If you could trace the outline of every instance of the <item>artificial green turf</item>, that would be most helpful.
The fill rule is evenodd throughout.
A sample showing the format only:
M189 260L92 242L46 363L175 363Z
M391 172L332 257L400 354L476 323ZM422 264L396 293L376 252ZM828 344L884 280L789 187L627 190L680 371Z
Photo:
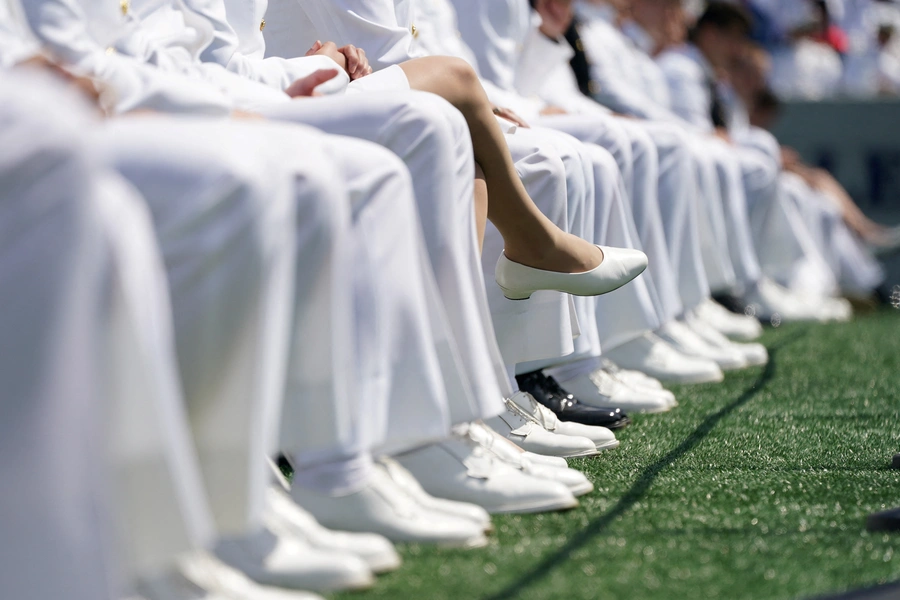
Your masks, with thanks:
M865 518L871 512L900 506L900 470L890 469L891 456L900 451L900 312L888 309L845 324L784 326L767 331L763 339L773 356L769 366L728 375L724 384L675 388L681 406L666 415L640 416L620 435L621 447L597 458L569 461L592 479L597 489L581 499L581 507L566 513L494 517L496 533L486 549L467 551L410 546L401 549L405 564L399 571L380 578L373 590L345 598L487 599L502 598L547 599L759 599L806 598L900 579L900 534L866 533Z

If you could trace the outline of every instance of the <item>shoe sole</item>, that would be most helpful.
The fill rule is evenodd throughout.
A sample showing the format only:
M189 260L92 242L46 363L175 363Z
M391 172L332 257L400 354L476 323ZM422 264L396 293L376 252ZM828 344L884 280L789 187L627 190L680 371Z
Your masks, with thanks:
M293 578L289 576L269 575L262 573L244 573L254 584L264 587L280 588L298 590L306 590L322 593L344 591L360 591L372 588L377 581L373 574L366 578L360 578L350 581L337 578L319 581Z
M601 445L597 445L597 450L601 452L618 448L621 444L620 440L616 439Z
M579 506L579 502L573 498L572 500L561 501L553 503L548 503L502 508L488 511L492 514L525 514L545 512L552 512L570 510Z
M697 375L695 376L673 377L671 378L663 376L655 376L659 380L667 383L685 385L689 385L709 383L721 383L724 379L724 375L719 376L701 375Z
M517 301L530 299L533 293L540 291L557 291L574 296L585 297L595 297L607 294L615 291L626 285L641 275L646 270L646 266L645 269L627 281L622 283L614 288L599 294L581 294L559 290L535 290L527 292L516 292L505 287L497 283L504 295L508 300ZM513 296L508 295L513 293Z
M588 481L582 484L575 486L567 486L572 493L576 497L580 497L586 495L590 493L594 490L594 485Z

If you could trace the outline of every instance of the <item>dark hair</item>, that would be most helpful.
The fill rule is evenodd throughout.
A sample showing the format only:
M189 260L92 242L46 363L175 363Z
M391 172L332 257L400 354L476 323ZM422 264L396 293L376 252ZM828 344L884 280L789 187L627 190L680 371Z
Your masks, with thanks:
M696 22L691 33L691 39L695 38L696 34L704 27L712 27L719 30L736 29L745 37L749 37L753 27L753 18L745 9L720 1L711 1L706 9Z
M754 98L754 109L759 110L770 111L776 114L780 112L782 106L781 102L775 93L769 88L758 91Z

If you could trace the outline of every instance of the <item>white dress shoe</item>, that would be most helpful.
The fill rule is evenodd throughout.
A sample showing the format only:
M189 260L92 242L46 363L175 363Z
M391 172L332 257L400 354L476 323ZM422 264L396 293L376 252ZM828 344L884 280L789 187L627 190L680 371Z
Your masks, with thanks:
M627 385L604 369L597 370L568 380L562 385L573 394L580 401L590 406L614 406L620 408L628 413L647 413L651 414L667 412L677 405L674 394L668 390L661 390L641 389Z
M742 355L747 366L761 366L768 363L768 352L763 344L753 343L739 343L733 342L699 317L688 315L685 321L686 325L712 347L716 348L727 349L738 352Z
M395 570L400 567L402 562L392 543L386 538L380 535L369 533L356 533L333 531L322 526L307 512L293 501L282 488L273 486L267 492L267 509L266 520L270 527L283 529L293 536L304 541L314 548L321 550L354 554L363 560L373 573L380 574Z
M292 498L310 513L323 526L351 531L377 533L394 542L424 543L450 547L481 547L487 544L482 527L474 522L427 510L421 506L395 483L382 469L375 468L364 488L356 492L341 496L331 496L294 485L291 491Z
M486 425L479 423L472 423L467 426L468 436L488 452L507 464L531 476L558 482L563 484L577 497L590 493L595 488L584 474L567 466L540 464L532 462L529 456L536 456L532 453L524 452L513 443L497 434Z
M537 402L530 394L520 392L513 395L509 400L517 408L523 412L525 417L530 417L534 419L546 430L556 434L575 437L583 437L592 441L598 451L613 449L619 447L619 442L612 431L605 427L599 426L591 426L573 422L560 421L556 415L551 410Z
M241 573L204 552L194 552L179 559L176 565L164 572L153 577L140 579L136 586L139 600L322 600L320 596L309 592L274 588L258 585Z
M455 436L450 439L415 450L395 457L416 479L425 490L433 496L480 505L491 514L510 513L534 513L569 509L578 505L578 501L564 484L529 476L495 458L468 437Z
M543 455L523 450L517 446L515 447L522 452L523 457L528 459L532 464L536 464L544 466L548 466L560 468L568 468L568 463L565 458L561 457ZM513 445L512 442L491 429L493 435Z
M495 279L506 297L512 300L527 300L537 290L555 290L579 296L596 296L611 292L626 284L638 276L646 269L648 262L647 256L643 252L636 250L598 246L604 254L603 262L591 271L571 274L543 270L530 267L511 261L502 252L495 269Z
M378 461L393 481L422 506L437 512L441 512L472 521L479 525L486 533L493 529L490 514L480 506L474 504L433 497L424 490L412 474L407 471L401 464L392 458L382 457Z
M614 406L620 408L627 413L644 413L655 414L669 411L675 405L674 396L667 390L656 390L635 388L627 385L616 378L607 371L601 369L588 374L584 374L560 384L583 403L589 406L603 407Z
M792 322L815 322L823 320L823 314L820 308L808 303L785 288L766 278L763 278L745 294L744 299L747 305L748 313L762 321L766 321L776 324Z
M503 448L521 454L522 457L527 458L533 464L562 468L568 468L568 463L565 458L561 457L544 455L524 450L520 447L496 431L483 421L479 421L472 424L482 431L490 434L496 442L501 442Z
M663 390L665 389L660 381L641 372L635 370L625 369L605 358L601 358L601 369L605 371L626 385L640 389Z
M648 333L640 337L610 350L605 350L605 354L614 362L624 368L640 371L663 382L690 384L721 382L725 376L714 361L690 357L678 351L654 334Z
M592 456L600 454L594 442L588 438L563 435L547 431L538 421L523 411L513 402L506 400L507 411L499 416L484 420L490 427L523 449L539 454L568 458Z
M656 332L659 337L670 344L677 350L689 356L714 361L723 371L738 370L747 367L743 354L731 348L719 348L712 346L685 324L679 321L673 320L663 326Z
M324 591L362 589L370 587L374 582L373 574L364 561L353 553L322 550L312 547L301 540L288 535L284 532L275 532L262 527L258 532L238 538L219 539L214 548L215 556L228 565L240 571L257 583L285 588Z
M756 318L741 314L733 313L720 304L711 299L708 299L693 310L695 315L713 327L722 334L735 341L750 342L759 338L763 332L762 326Z

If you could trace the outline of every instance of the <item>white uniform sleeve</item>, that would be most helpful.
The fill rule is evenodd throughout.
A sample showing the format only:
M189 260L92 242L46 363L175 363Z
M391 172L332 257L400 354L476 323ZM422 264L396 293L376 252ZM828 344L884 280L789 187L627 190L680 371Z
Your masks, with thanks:
M710 132L714 129L710 111L711 102L710 93L704 81L704 75L701 68L688 58L675 53L661 55L659 63L665 75L669 87L673 111L683 119L704 132Z
M633 85L621 70L627 68L640 68L636 61L625 55L628 49L620 47L615 48L603 43L606 36L618 35L604 24L584 26L581 37L585 52L591 64L590 75L592 80L596 85L593 95L596 100L616 112L646 119L662 121L681 121L669 109L660 106L643 90Z
M122 55L101 46L89 32L84 11L76 0L25 0L22 6L25 19L38 40L45 49L66 65L96 80L101 93L101 101L107 112L116 113L140 109L218 115L228 115L233 107L231 101L212 86L178 74L165 72L131 57Z
M464 41L471 49L477 58L479 70L483 78L492 82L502 89L511 90L515 89L515 72L524 39L531 27L531 11L527 0L452 0L458 15L460 32Z
M377 71L416 58L427 56L416 44L417 27L415 23L415 14L412 0L302 0L301 8L309 19L319 39L323 41L333 41L340 46L352 44L364 50L373 69ZM297 2L301 0L275 0L279 2Z
M194 0L191 6L199 8L198 12L212 24L214 30L212 42L201 52L201 60L217 63L245 78L260 82L283 91L295 81L323 69L335 69L340 71L335 78L323 85L328 89L320 90L330 93L343 91L349 82L349 75L330 58L322 56L288 58L274 57L265 58L265 44L263 32L265 22L263 18L264 2L224 0Z
M7 0L0 0L0 68L9 68L40 53L39 43L21 21L17 15L13 14L14 9Z

